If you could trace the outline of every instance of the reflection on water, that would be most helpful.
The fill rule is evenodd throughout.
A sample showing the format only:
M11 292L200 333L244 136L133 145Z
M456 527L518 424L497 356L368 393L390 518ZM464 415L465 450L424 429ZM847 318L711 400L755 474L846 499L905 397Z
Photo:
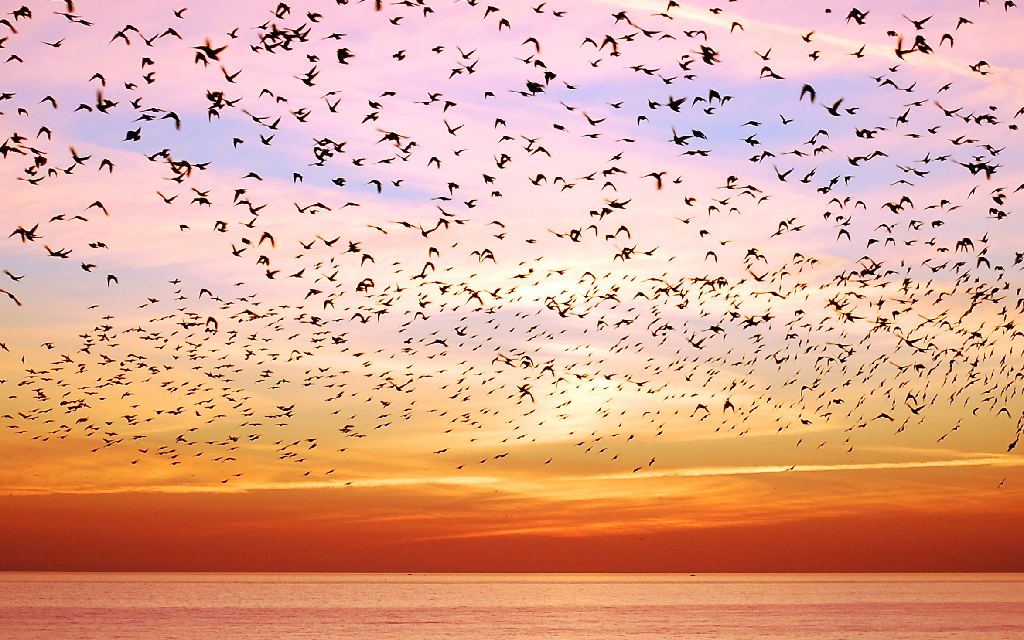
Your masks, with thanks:
M4 640L37 640L65 637L85 640L130 639L242 640L320 638L392 638L462 640L522 638L739 638L1018 639L1024 604L1024 574L914 575L864 575L720 574L716 575L554 574L72 574L0 573L0 627Z

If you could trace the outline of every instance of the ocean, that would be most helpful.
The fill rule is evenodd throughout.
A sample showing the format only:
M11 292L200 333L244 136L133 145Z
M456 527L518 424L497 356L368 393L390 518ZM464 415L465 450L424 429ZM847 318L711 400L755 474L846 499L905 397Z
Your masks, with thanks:
M664 638L760 639L895 639L1020 640L1024 637L1024 574L418 574L0 573L0 637L4 640L221 640L378 639L458 640Z

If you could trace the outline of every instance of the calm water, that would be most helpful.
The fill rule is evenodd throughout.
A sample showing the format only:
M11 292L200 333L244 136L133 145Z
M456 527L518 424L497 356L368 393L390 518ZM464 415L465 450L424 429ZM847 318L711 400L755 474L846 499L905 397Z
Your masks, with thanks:
M486 640L578 638L853 639L1024 639L1024 574L920 575L593 575L196 574L72 574L0 573L0 637L4 640L111 640L115 639L280 640L318 638Z

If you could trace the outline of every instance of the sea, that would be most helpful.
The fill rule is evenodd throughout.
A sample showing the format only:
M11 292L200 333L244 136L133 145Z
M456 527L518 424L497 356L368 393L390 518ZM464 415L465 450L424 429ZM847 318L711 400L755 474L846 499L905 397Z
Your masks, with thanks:
M0 573L0 637L4 640L221 640L374 639L459 640L665 638L733 639L1024 640L1024 574L252 574L172 573Z

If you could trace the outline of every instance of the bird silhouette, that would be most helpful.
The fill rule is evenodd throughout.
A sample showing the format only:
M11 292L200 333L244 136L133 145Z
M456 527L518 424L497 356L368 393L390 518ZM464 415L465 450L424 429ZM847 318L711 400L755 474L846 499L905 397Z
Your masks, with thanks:
M41 17L22 7L0 19L11 68L29 69L33 82L0 93L5 191L7 312L24 327L46 303L76 308L34 340L5 337L2 352L13 437L82 440L94 454L185 479L195 472L214 483L244 486L273 463L289 479L344 484L367 472L360 462L368 449L396 451L380 467L399 468L407 455L429 469L502 475L530 464L551 474L577 464L622 475L682 465L683 432L718 442L786 439L789 471L815 456L862 461L862 432L899 450L915 431L948 445L969 430L997 429L1012 452L1021 435L1021 265L1011 227L1024 187L1013 139L1022 110L1010 94L981 90L1007 73L998 64L1004 42L986 41L982 26L1010 26L1014 6L957 20L946 10L906 22L855 8L828 18L795 7L774 32L721 6L704 15L722 30L682 25L676 1L662 13L500 6L477 2L384 4L337 2L330 14L271 1L263 18L213 16L214 7L177 8L115 31L71 4L40 32ZM82 50L135 58L131 66L96 64L72 79L51 70L80 68ZM889 33L891 51L848 36L864 25ZM817 110L818 90L848 85L863 109L833 96ZM991 50L992 61L953 58L956 51ZM362 37L388 34L386 52ZM956 84L930 72L959 68ZM810 437L823 452L795 448Z

